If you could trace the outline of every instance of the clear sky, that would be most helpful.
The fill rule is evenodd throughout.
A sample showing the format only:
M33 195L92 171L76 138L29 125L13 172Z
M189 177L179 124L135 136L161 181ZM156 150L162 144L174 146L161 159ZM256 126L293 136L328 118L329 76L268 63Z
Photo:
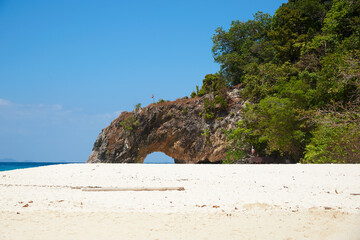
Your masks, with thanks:
M123 111L132 111L138 102L145 106L152 102L152 93L158 99L172 100L189 95L208 73L216 73L220 68L213 60L211 51L212 43L211 39L217 27L228 28L233 20L247 21L257 10L272 14L286 0L224 0L220 1L208 0L154 0L150 1L140 0L128 1L116 0L0 0L0 158L12 158L16 160L86 162L98 133Z

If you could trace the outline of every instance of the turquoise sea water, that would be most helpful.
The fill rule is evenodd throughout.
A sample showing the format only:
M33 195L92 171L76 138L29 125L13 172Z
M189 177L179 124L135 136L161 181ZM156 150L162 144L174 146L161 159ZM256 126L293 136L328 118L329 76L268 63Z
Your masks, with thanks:
M68 164L70 163L62 162L0 162L0 171L6 171L18 169L31 168L43 166L53 165L62 164ZM161 160L155 161L157 160L153 160L151 161L144 161L144 164L171 164L174 162Z
M0 171L6 171L18 169L30 168L44 166L60 164L66 164L68 163L60 162L0 162Z

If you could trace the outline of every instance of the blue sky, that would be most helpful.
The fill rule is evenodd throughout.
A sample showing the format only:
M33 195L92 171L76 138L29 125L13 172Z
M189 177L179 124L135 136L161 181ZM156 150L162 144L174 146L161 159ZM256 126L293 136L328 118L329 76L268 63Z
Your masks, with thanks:
M228 28L232 20L247 21L257 10L272 14L286 0L222 1L198 1L194 0L170 1L119 1L81 0L20 0L14 1L0 0L0 158L13 158L17 160L85 162L100 131L123 111L131 111L138 102L145 106L152 102L151 95L154 94L156 99L174 100L188 95L195 89L195 85L200 85L205 74L217 72L220 68L213 60L211 51L212 43L211 39L217 27Z

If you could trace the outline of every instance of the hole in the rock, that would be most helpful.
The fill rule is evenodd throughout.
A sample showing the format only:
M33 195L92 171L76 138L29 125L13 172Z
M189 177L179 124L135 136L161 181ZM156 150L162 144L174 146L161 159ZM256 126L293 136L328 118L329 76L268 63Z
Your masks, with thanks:
M148 154L143 163L146 164L172 164L174 163L174 159L161 152L155 152L150 154Z

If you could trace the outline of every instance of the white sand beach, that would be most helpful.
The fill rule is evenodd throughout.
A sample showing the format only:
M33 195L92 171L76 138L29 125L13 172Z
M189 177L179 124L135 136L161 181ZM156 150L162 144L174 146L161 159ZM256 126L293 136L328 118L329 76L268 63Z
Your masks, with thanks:
M0 240L31 239L197 239L247 239L255 240L336 239L360 240L360 165L188 165L112 164L67 164L0 172ZM82 191L89 187L114 188L166 188L183 187L184 191Z

